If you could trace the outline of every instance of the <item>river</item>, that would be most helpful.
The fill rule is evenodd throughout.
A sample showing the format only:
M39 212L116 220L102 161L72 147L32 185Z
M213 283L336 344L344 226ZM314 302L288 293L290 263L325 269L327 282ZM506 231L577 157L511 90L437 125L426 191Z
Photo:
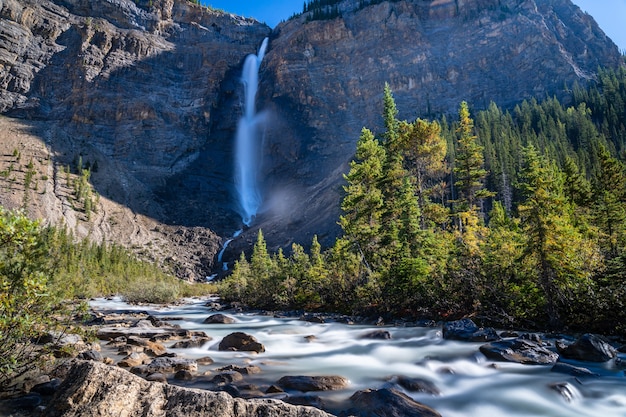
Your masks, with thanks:
M254 377L253 383L271 385L284 375L341 375L351 380L348 390L319 393L321 397L330 404L340 404L358 390L382 388L394 376L420 378L434 383L441 395L406 392L410 397L433 408L446 417L526 417L530 416L563 417L575 416L604 417L626 417L626 378L624 370L613 361L600 364L566 361L571 364L584 367L600 375L594 378L579 378L550 371L551 366L523 365L513 363L488 361L478 350L481 344L446 340L442 338L441 327L408 327L353 325L339 323L317 324L290 318L279 318L249 313L221 312L237 319L235 324L203 324L204 319L213 313L206 306L206 300L197 300L171 307L131 306L117 299L111 300L97 299L90 303L95 310L139 310L147 312L162 320L175 319L175 323L186 329L204 331L214 339L201 348L185 349L170 349L183 356L191 358L210 356L215 362L210 369L232 364L241 366L250 364L259 366L263 371ZM235 331L241 331L255 336L265 347L265 353L251 354L243 352L220 352L217 348L221 338ZM363 335L375 330L386 330L392 335L390 340L362 339ZM565 383L565 395L550 386ZM620 353L620 359L626 360L626 355ZM331 407L330 412L340 411Z

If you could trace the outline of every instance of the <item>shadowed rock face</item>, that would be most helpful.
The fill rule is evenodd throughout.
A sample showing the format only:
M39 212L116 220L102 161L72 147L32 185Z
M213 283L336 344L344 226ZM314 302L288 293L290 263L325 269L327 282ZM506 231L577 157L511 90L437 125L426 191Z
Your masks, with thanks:
M238 93L240 67L246 55L255 51L260 43L270 32L270 28L255 21L197 6L185 0L1 0L0 5L0 112L19 118L45 142L46 154L41 157L53 159L53 166L48 173L50 194L30 199L34 215L63 221L80 236L87 235L138 247L152 241L159 250L150 257L172 265L185 278L203 278L210 274L220 240L211 230L223 231L220 225L237 222L230 195L232 171L230 138L234 133L234 124L224 127L225 133L216 136L212 131L223 100ZM98 218L88 222L60 207L68 206L67 193L59 191L57 176L80 155L84 163L98 163L99 170L90 177L96 192L115 204L100 207ZM9 129L2 131L3 154L39 145L16 140L9 146ZM2 195L0 203L14 207L10 196ZM236 114L238 107L227 109ZM192 194L198 199L186 199Z
M598 66L616 67L621 57L616 46L603 34L592 19L567 0L422 0L385 2L362 9L358 0L346 0L341 3L342 18L307 23L304 15L280 24L274 31L259 22L201 8L183 0L0 0L0 112L36 123L45 122L46 134L42 136L58 168L68 164L79 154L86 161L99 161L100 170L91 177L97 193L130 210L133 227L153 237L159 224L181 228L160 235L159 247L179 247L172 261L185 264L186 276L204 277L212 270L219 244L211 231L227 237L240 227L233 196L233 144L237 121L242 111L241 67L246 55L255 52L265 36L270 36L269 49L261 67L258 109L270 120L265 129L262 169L265 206L253 226L231 244L223 256L226 261L236 258L261 227L270 247L289 246L294 240L307 245L316 233L322 243L330 244L339 231L337 224L342 181L362 127L381 129L381 99L385 81L392 87L402 118L455 112L462 99L481 109L492 100L505 108L527 98L551 95L565 84L592 79ZM82 227L94 236L107 233L115 240L116 221L101 221ZM150 218L157 226L133 220L136 213ZM187 256L183 253L186 242L194 242ZM50 194L38 204L49 207ZM64 214L66 223L78 227Z

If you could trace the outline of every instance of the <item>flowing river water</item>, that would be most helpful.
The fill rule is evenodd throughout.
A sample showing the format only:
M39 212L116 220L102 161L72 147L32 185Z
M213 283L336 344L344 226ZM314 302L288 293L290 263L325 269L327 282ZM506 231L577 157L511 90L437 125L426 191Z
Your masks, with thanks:
M170 307L132 306L117 300L98 299L90 303L95 310L141 310L165 321L170 320L186 329L204 331L214 339L201 348L183 349L170 349L182 356L190 358L211 357L215 362L209 369L230 365L258 365L262 370L251 382L260 385L271 385L284 375L340 375L349 379L350 384L347 390L314 393L330 404L340 404L358 390L380 388L389 383L390 377L399 376L423 379L434 383L441 395L406 392L410 397L437 410L443 417L526 417L531 416L562 417L577 416L626 417L626 377L624 369L614 361L598 364L586 362L566 361L571 364L587 368L601 376L580 378L551 371L551 366L528 365L489 361L479 351L480 343L443 340L441 327L408 327L353 325L338 323L319 324L302 321L297 318L280 318L249 313L221 312L237 319L235 324L203 324L204 319L213 313L206 306L206 299ZM265 347L265 353L223 352L216 348L223 337L235 331L245 332L256 337ZM392 335L390 340L363 339L363 335L375 330L386 330ZM626 359L626 355L620 354L620 359ZM553 389L557 384L562 390Z

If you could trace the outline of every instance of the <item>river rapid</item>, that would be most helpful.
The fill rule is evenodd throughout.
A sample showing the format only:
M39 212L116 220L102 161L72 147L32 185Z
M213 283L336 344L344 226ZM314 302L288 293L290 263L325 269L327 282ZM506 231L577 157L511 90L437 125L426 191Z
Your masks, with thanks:
M551 371L552 366L528 365L489 361L478 351L481 344L446 340L442 338L441 327L408 327L351 325L340 323L312 323L293 318L280 318L249 313L221 312L237 319L235 324L203 324L204 320L213 313L206 306L207 300L191 300L185 304L168 307L150 306L133 306L116 299L111 300L97 299L90 303L93 310L135 310L144 311L160 319L180 325L184 329L204 331L214 339L200 348L184 349L168 349L182 356L194 359L209 356L215 361L206 371L229 365L258 365L263 371L247 381L264 387L273 384L281 377L287 375L339 375L349 379L350 384L347 390L313 393L329 406L327 411L339 413L343 402L358 390L389 386L397 376L423 379L434 383L441 395L405 392L412 398L433 408L446 417L563 417L576 416L626 417L626 377L624 369L614 361L599 364L566 360L570 364L588 369L601 376L580 378ZM245 332L257 338L265 347L265 353L227 352L218 351L218 345L223 337L235 331ZM376 330L386 330L392 335L390 340L363 339L363 335ZM619 359L626 360L626 355L620 354Z

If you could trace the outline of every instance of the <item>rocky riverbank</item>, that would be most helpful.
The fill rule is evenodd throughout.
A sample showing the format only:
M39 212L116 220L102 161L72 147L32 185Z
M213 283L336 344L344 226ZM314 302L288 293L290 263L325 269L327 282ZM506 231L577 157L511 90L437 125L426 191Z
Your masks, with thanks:
M270 371L275 364L268 360L253 361L268 348L253 335L236 330L218 338L203 331L183 328L176 322L183 322L180 317L157 318L146 311L130 311L92 311L91 319L82 325L86 334L96 335L98 343L72 334L58 339L54 352L58 362L51 373L26 378L14 387L21 391L21 396L0 402L0 415L87 416L156 415L181 416L207 415L222 416L326 416L328 411L339 415L370 416L439 416L438 412L412 398L416 393L432 396L441 396L440 388L433 381L408 375L393 375L365 390L340 372L336 374L322 371L314 375L287 374L277 378ZM480 366L498 368L497 362L511 362L530 365L550 365L552 372L564 375L563 383L550 383L547 387L566 400L572 395L570 376L579 381L602 376L583 365L601 363L607 368L622 369L623 365L615 345L596 335L582 335L574 343L545 335L505 333L489 328L481 328L468 319L442 324L440 336L443 340L470 343L480 342L480 351L489 361ZM238 321L227 311L217 312L218 304L207 304L204 323L214 326L230 326ZM361 340L375 340L379 343L393 342L391 333L384 328L362 332ZM348 399L339 403L323 394L337 390L354 392ZM232 365L224 365L223 360L215 362L211 355L222 355L228 352L235 352ZM312 325L313 317L305 314L301 318L304 326ZM316 333L305 337L307 343L316 343ZM200 358L198 351L208 353Z

